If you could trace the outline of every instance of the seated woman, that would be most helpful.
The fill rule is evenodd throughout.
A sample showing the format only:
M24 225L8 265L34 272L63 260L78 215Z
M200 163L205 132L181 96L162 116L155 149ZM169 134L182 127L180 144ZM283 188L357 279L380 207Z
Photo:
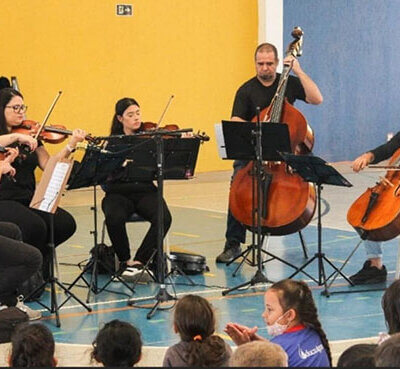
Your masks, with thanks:
M123 271L122 276L129 277L139 273L143 267L150 259L157 247L158 217L157 188L152 181L142 182L134 181L129 178L129 163L110 178L104 187L106 194L102 202L102 207L109 236L120 263L120 270ZM142 123L140 107L137 101L132 98L122 98L116 104L111 126L111 135L131 135L142 130ZM134 211L152 224L151 225L132 261L131 259L130 246L126 229L126 222ZM165 201L163 200L164 223L163 228L163 237L168 231L171 224L171 215ZM150 267L154 269L154 262Z
M0 308L5 307L15 306L26 313L30 320L41 319L41 313L30 308L23 303L17 296L16 291L19 285L41 268L42 262L42 257L39 250L21 241L22 235L17 225L11 223L0 222ZM18 153L17 150L9 149L10 155L4 160L0 161L0 179L3 174L14 176L16 171L10 164Z
M49 273L49 251L48 247L50 214L28 207L35 191L35 178L34 171L38 166L44 171L50 156L43 145L30 136L12 132L12 128L20 126L25 118L26 107L21 93L11 88L5 88L0 91L0 145L8 146L18 142L27 145L30 150L23 159L17 160L12 164L16 171L13 181L4 176L0 184L0 221L10 222L18 225L22 233L23 241L39 249L43 256L43 275L46 280ZM66 241L76 231L76 224L71 214L59 207L54 215L54 240L56 246ZM55 156L61 159L68 157L75 148L77 143L83 141L86 134L83 130L75 129L69 143Z

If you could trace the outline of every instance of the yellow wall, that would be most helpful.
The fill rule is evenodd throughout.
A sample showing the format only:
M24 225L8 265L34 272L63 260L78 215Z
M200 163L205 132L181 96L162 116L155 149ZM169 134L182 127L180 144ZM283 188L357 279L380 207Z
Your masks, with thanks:
M231 168L231 162L219 160L214 137L214 123L229 118L235 91L239 85L254 74L252 55L257 42L257 0L141 0L120 2L133 4L134 13L133 17L119 17L115 15L117 1L103 0L0 0L1 9L0 24L1 44L0 74L9 77L16 74L28 108L28 118L41 121L58 90L62 90L63 94L51 116L50 123L64 124L70 129L77 127L83 128L94 135L107 135L115 103L120 97L128 96L136 98L141 105L144 121L157 121L170 95L174 93L175 97L163 123L176 123L181 127L205 131L213 139L201 147L197 171L219 170ZM52 152L60 148L55 146L47 147Z

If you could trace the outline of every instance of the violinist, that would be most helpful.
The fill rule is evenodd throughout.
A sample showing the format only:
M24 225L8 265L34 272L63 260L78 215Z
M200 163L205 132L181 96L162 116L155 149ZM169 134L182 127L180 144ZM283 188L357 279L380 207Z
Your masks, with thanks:
M18 127L24 121L24 114L27 108L20 92L11 88L0 89L0 145L7 146L17 143L26 144L30 151L12 164L16 172L13 180L3 176L0 185L0 221L15 223L20 228L24 242L32 245L39 249L43 256L43 277L47 280L49 273L49 250L47 245L49 240L49 223L50 219L48 213L29 208L29 205L35 190L35 179L34 172L37 166L44 170L50 156L44 146L28 135L13 133L13 128ZM76 224L71 214L59 207L54 215L54 240L56 246L64 242L73 235L76 229ZM62 158L68 157L75 148L78 142L82 142L86 134L83 130L75 129L68 143L55 157Z
M0 308L15 306L27 314L30 320L36 320L41 318L41 313L26 306L16 293L17 287L42 267L42 256L38 249L22 242L22 235L18 226L12 223L0 222ZM15 169L10 165L18 154L17 149L8 149L5 159L0 161L0 180L3 175L15 176Z
M257 108L263 109L269 106L277 90L280 76L276 71L279 62L277 50L275 46L269 43L263 43L256 48L254 57L255 63L256 76L247 81L240 87L236 93L231 116L231 121L251 121L256 114ZM297 76L289 76L285 96L289 103L293 104L295 100L302 100L308 103L317 105L323 102L323 98L318 87L306 73L302 69L297 59L292 56L289 56L284 59L284 64L291 64L293 72ZM241 253L241 249L240 244L245 242L246 228L233 217L229 209L228 209L225 247L223 251L215 260L219 263L227 263L231 261ZM247 161L240 160L236 160L233 164L234 171L232 177L233 178L237 172L247 164Z
M381 283L387 280L387 271L382 259L383 254L382 251L382 242L369 240L364 240L363 242L366 253L367 259L364 263L363 268L349 278L354 285ZM358 172L362 170L370 164L375 164L390 158L396 150L400 148L400 132L399 132L391 138L388 142L373 149L359 156L353 161L352 166L354 172Z
M158 218L157 188L152 181L142 182L133 181L128 177L129 163L107 181L104 187L106 194L102 202L102 209L104 213L107 231L120 263L120 269L123 277L132 277L140 273L144 265L148 262L157 246ZM134 98L122 98L116 104L111 126L111 135L129 135L143 131L144 124L142 123L140 106ZM136 213L151 223L150 227L135 255L131 261L130 246L125 223L133 213ZM165 236L171 226L171 215L165 201L163 201L164 220L163 229ZM155 266L154 260L149 267L154 270Z

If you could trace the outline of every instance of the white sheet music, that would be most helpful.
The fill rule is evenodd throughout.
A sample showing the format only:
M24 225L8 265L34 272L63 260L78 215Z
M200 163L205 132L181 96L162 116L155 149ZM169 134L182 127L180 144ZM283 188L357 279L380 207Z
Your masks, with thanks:
M225 145L224 137L223 133L222 124L220 123L216 123L215 126L215 131L217 142L218 153L220 157L220 158L225 159L227 158L227 155Z
M48 185L42 201L38 209L44 211L49 212L51 209L53 204L56 200L69 169L69 164L62 162L58 162L55 167Z

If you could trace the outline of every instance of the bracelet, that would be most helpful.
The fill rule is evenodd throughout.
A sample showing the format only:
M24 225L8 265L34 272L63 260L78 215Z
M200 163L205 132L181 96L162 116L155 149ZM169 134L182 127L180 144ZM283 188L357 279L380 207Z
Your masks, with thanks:
M76 151L76 148L72 147L71 145L67 144L66 146L67 150L71 153Z

